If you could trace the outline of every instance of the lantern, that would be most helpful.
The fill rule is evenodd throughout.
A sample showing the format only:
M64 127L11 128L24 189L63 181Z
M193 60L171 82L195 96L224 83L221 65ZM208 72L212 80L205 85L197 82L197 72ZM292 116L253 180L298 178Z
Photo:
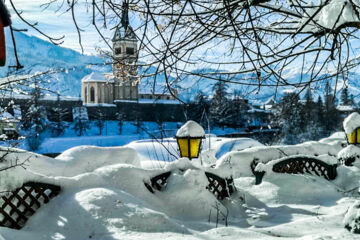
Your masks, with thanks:
M348 134L346 134L347 138L347 142L350 144L360 144L360 128L356 128L354 131Z
M4 66L6 62L6 51L5 38L4 27L10 26L11 24L10 14L9 13L7 9L3 0L0 0L0 66Z
M193 121L190 120L177 131L176 136L177 141L180 152L180 156L182 157L186 157L190 159L194 158L198 158L200 151L202 139L206 138L205 137L205 132L203 128L197 123Z

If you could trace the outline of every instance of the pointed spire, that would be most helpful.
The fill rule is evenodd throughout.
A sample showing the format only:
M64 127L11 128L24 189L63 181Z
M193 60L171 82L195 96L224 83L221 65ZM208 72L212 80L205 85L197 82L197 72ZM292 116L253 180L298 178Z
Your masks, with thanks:
M129 6L128 2L125 0L123 2L122 10L122 14L121 23L124 28L127 29L127 28L129 24L128 8Z
M122 9L122 13L120 21L120 24L117 26L112 40L113 42L121 40L126 38L132 40L136 40L136 36L133 30L130 25L129 20L129 13L128 15L129 5L128 0L124 0L123 2Z

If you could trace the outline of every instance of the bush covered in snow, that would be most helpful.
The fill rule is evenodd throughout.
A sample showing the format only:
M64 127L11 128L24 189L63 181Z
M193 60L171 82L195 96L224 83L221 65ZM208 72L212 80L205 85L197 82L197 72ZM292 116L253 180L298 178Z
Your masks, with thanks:
M356 201L348 210L344 218L343 223L346 229L347 229L353 233L355 233L360 234L360 201Z

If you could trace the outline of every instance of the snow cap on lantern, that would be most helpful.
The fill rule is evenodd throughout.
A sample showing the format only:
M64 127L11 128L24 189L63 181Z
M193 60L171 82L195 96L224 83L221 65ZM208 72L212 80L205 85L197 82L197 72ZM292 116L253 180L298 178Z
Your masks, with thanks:
M355 112L351 114L344 120L343 125L347 138L348 143L351 144L360 144L360 114L356 112Z
M355 113L351 113L348 117L347 116L343 122L343 126L346 134L349 134L353 132L356 128L360 127L360 114L356 112L353 112Z
M197 123L195 121L189 120L177 131L176 136L177 137L203 137L205 136L205 132L203 128Z
M203 139L205 135L205 131L204 130L199 124L194 121L191 120L187 122L177 131L176 136L177 141L180 151L180 153L181 157L185 157L190 159L194 158L198 158L200 150L201 144L201 139Z

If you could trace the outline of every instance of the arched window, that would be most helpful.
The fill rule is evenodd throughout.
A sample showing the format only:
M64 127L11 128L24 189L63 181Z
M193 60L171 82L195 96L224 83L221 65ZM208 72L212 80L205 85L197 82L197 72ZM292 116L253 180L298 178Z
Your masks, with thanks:
M90 102L95 102L95 92L94 87L91 87L90 90Z
M87 97L88 91L87 90L87 86L85 87L84 96L84 102L87 103L88 95Z

